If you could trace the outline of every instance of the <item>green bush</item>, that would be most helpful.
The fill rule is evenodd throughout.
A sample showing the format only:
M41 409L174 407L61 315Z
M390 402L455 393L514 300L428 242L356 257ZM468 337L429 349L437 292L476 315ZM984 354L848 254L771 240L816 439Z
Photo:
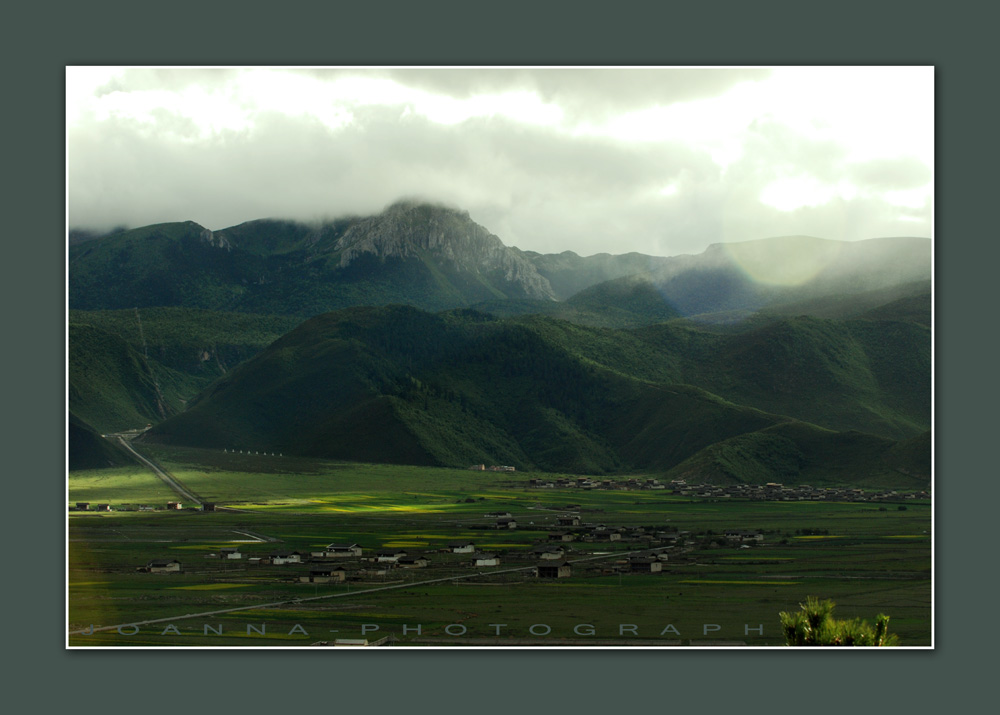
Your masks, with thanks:
M795 646L870 646L874 647L898 645L898 636L888 634L889 616L882 614L877 615L874 626L861 619L837 620L833 618L834 602L809 596L798 612L783 612L779 614L786 645Z

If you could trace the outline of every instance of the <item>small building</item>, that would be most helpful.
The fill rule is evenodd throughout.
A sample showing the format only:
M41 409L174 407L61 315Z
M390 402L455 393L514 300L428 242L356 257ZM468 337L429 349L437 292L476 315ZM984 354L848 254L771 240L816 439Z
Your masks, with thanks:
M313 552L311 556L322 558L340 558L359 557L362 553L362 547L355 543L331 543L326 546L324 551L318 552Z
M495 529L517 529L517 524L515 519L511 517L502 517L497 519L495 525Z
M81 511L88 511L90 507L90 502L76 502L76 510Z
M111 505L106 503L96 504L95 511L101 511L108 512L112 511Z
M380 563L398 563L400 559L404 558L408 555L406 551L401 549L384 549L376 552L376 561Z
M224 547L219 550L219 558L231 560L235 560L242 559L243 555L240 551L238 547Z
M481 553L475 555L473 559L473 566L478 567L490 567L499 566L500 560L496 554L488 553Z
M475 553L475 544L470 541L460 541L458 542L452 542L448 544L449 550L453 553Z
M563 558L565 554L564 550L561 546L553 545L538 545L533 550L534 555L544 560L555 560Z
M558 517L557 520L558 525L563 526L577 526L580 524L580 520L579 516L575 515L564 515Z
M183 503L170 501L171 502L167 502L166 508L169 510L179 510L183 508Z
M604 530L593 532L593 537L596 541L607 542L618 541L621 539L621 535L618 531Z
M397 564L400 568L420 568L427 567L430 562L426 557L415 555L411 556L405 556L398 559Z
M297 551L292 552L280 552L274 553L269 556L270 562L273 565L282 565L292 563L302 563L301 553Z
M744 542L759 542L763 540L763 536L760 532L745 530L730 529L725 532L725 538L732 541Z
M346 579L346 570L340 566L328 566L324 567L317 567L310 569L309 575L303 575L299 577L300 582L307 583L343 583Z
M567 562L562 560L552 561L539 563L536 567L536 576L539 578L563 578L571 576L571 565Z
M575 534L565 531L560 531L558 532L552 532L548 534L549 541L565 542L569 542L575 540Z
M145 570L150 573L173 573L181 571L181 563L176 560L153 560L148 563Z
M662 564L659 559L652 557L634 557L629 560L629 570L633 573L656 573L662 571Z
M206 512L216 512L216 503L204 502L201 507L201 511Z

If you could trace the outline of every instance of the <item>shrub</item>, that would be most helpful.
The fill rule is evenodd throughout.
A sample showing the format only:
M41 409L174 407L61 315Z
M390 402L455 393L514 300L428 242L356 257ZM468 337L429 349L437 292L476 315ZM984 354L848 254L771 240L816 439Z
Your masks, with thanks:
M869 646L874 647L898 645L898 636L888 634L889 616L882 614L877 615L874 626L861 619L845 620L837 620L833 618L834 602L828 599L824 601L810 595L797 612L781 612L779 616L786 645L795 646Z

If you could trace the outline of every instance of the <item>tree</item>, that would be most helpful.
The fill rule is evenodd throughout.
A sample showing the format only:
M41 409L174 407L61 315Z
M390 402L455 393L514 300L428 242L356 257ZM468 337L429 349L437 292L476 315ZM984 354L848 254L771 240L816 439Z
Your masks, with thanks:
M786 645L797 646L898 646L898 636L888 634L889 616L882 614L877 615L874 626L861 619L837 620L833 618L834 602L830 600L820 600L816 597L809 596L798 612L781 612L779 616Z

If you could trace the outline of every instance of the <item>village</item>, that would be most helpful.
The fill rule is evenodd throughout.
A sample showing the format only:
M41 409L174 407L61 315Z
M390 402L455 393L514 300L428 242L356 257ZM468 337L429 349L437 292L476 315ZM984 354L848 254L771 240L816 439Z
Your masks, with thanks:
M192 572L234 579L239 573L268 568L267 576L279 581L319 584L397 580L411 578L408 573L422 568L441 577L465 574L472 570L484 577L494 572L507 579L562 579L577 575L653 574L662 572L665 564L692 562L694 551L702 546L744 548L762 543L764 536L760 531L730 529L721 534L695 534L668 526L629 526L584 522L579 513L562 513L543 519L533 514L531 523L519 522L510 512L493 511L462 525L463 529L484 532L484 541L492 541L489 532L511 532L519 529L526 539L510 543L509 549L481 548L475 539L454 540L435 548L416 549L337 541L315 550L276 550L273 543L260 542L260 546L228 546L202 554L199 560L183 562L176 558L156 558L132 569L149 574ZM74 511L103 511L111 509L106 504L77 503ZM215 504L205 504L195 510L216 511ZM182 509L179 502L168 502L166 510Z
M648 478L630 478L623 480L604 479L598 480L586 477L550 479L530 478L529 483L530 488L549 489L573 488L589 490L663 490L670 494L706 499L737 498L759 501L837 501L860 502L895 501L901 499L929 499L931 495L927 491L900 492L896 490L880 490L868 491L858 488L836 487L818 488L807 485L786 486L780 483L769 482L763 485L739 484L722 486L704 483L690 486L684 479L675 479L665 484L656 479Z
M447 578L474 570L479 577L495 573L506 579L561 579L579 575L662 574L665 564L693 564L699 550L725 548L747 549L764 543L762 531L732 528L720 532L679 530L669 525L620 525L582 521L578 505L568 504L555 516L532 514L532 521L518 520L510 511L493 511L459 525L463 530L486 533L520 531L526 539L510 543L508 549L480 548L474 539L457 540L432 548L392 548L377 544L335 542L314 550L275 550L272 544L265 553L254 547L244 552L236 545L203 554L199 562L182 563L179 559L153 559L133 569L143 573L162 574L186 572L213 573L212 561L226 563L225 577L234 578L240 570L271 568L267 575L277 581L319 584L408 580L415 569ZM781 484L716 486L707 484L689 485L679 478L664 484L655 479L597 480L579 477L548 480L534 477L528 482L531 489L557 489L662 490L670 494L709 500L732 498L749 501L807 501L875 502L930 498L926 492L866 491L859 489L786 486ZM113 510L110 504L79 502L70 510L104 512ZM229 511L227 507L208 502L186 509L204 512ZM183 503L171 501L155 510L184 510ZM153 506L143 505L131 509L154 510Z

